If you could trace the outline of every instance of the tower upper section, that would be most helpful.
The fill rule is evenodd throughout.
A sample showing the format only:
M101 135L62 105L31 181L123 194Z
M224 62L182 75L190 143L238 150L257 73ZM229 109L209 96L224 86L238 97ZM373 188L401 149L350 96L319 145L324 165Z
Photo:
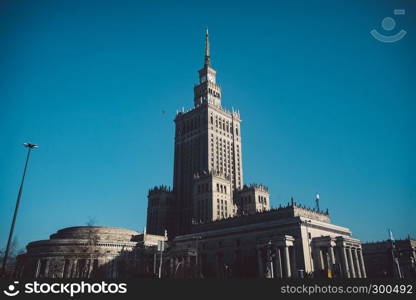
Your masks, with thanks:
M216 106L221 107L221 87L216 84L216 71L212 68L211 64L210 53L209 34L207 28L206 32L205 43L205 48L204 67L198 71L199 75L199 84L195 85L194 90L194 106L196 107L200 105L205 102L212 104Z

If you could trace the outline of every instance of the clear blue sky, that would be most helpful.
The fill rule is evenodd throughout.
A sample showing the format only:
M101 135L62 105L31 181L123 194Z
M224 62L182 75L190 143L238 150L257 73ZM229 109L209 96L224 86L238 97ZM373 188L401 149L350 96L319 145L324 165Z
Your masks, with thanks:
M13 211L26 153L21 144L29 140L41 146L32 156L15 231L21 248L30 240L44 239L60 228L85 224L91 216L100 225L123 227L142 231L145 226L148 188L160 184L171 185L173 170L174 115L178 108L193 106L193 86L197 81L197 71L203 64L204 30L207 25L210 29L212 62L223 90L223 106L238 108L242 116L243 154L245 181L263 183L270 187L273 206L288 202L291 196L299 202L313 207L315 192L321 193L321 206L329 209L333 223L351 228L355 237L367 241L387 238L387 227L398 237L416 236L416 158L415 122L416 108L416 1L264 1L248 2L210 1L169 4L161 1L9 1L0 2L0 138L0 246L4 246ZM379 22L389 15L397 21L393 34L402 28L409 32L404 39L394 44L379 43L368 33L374 28L385 34ZM406 8L406 16L393 16L394 8Z

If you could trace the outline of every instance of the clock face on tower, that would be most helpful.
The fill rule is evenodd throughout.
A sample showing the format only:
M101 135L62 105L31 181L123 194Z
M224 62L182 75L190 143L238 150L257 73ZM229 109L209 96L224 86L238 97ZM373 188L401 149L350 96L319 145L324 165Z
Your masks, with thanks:
M213 74L208 74L208 81L215 82L215 78Z

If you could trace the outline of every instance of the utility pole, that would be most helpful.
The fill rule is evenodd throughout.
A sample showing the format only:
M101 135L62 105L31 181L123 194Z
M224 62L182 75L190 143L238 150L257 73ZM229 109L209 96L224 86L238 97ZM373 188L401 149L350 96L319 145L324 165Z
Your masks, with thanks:
M34 144L28 143L23 143L24 147L28 148L28 150L25 165L23 174L19 190L15 208L11 226L5 253L2 265L1 275L5 277L6 267L9 252L15 224L19 206L22 193L26 173L31 151L33 149L38 148L38 146Z

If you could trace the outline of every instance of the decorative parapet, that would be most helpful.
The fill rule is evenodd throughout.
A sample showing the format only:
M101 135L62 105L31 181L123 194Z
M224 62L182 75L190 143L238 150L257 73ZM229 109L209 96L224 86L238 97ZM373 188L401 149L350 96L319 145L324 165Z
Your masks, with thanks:
M176 118L180 117L201 107L204 105L210 105L216 109L223 112L227 114L230 114L235 118L240 120L240 114L239 110L234 110L234 108L230 111L226 109L221 106L217 106L212 104L206 103L208 102L203 102L203 103L197 106L198 107L193 107L189 109L186 109L183 107L179 110L176 111Z
M171 193L172 191L173 190L169 187L164 185L159 185L161 186L156 186L150 189L149 188L148 195L150 196L155 194L166 193Z
M268 187L267 187L262 184L259 184L253 183L248 185L244 184L242 188L236 190L236 193L249 191L258 190L269 193L269 191Z
M227 180L231 180L231 176L227 174L227 175L223 172L221 172L215 169L209 171L205 170L204 171L195 173L193 177L194 177L194 180L199 180L205 178L214 177L218 177Z
M320 211L315 210L310 208L304 207L293 206L294 210L294 215L296 216L303 217L316 220L327 223L330 223L329 213L328 210L326 212Z
M282 219L295 218L302 217L326 223L330 223L329 213L327 209L327 211L319 211L315 209L306 207L301 205L298 205L294 202L288 204L285 206L280 206L277 208L272 208L269 210L256 212L251 214L237 215L222 219L215 220L201 224L194 225L193 232L204 231L208 230L212 227L221 227L223 226L228 227L254 223L274 220L278 219Z

